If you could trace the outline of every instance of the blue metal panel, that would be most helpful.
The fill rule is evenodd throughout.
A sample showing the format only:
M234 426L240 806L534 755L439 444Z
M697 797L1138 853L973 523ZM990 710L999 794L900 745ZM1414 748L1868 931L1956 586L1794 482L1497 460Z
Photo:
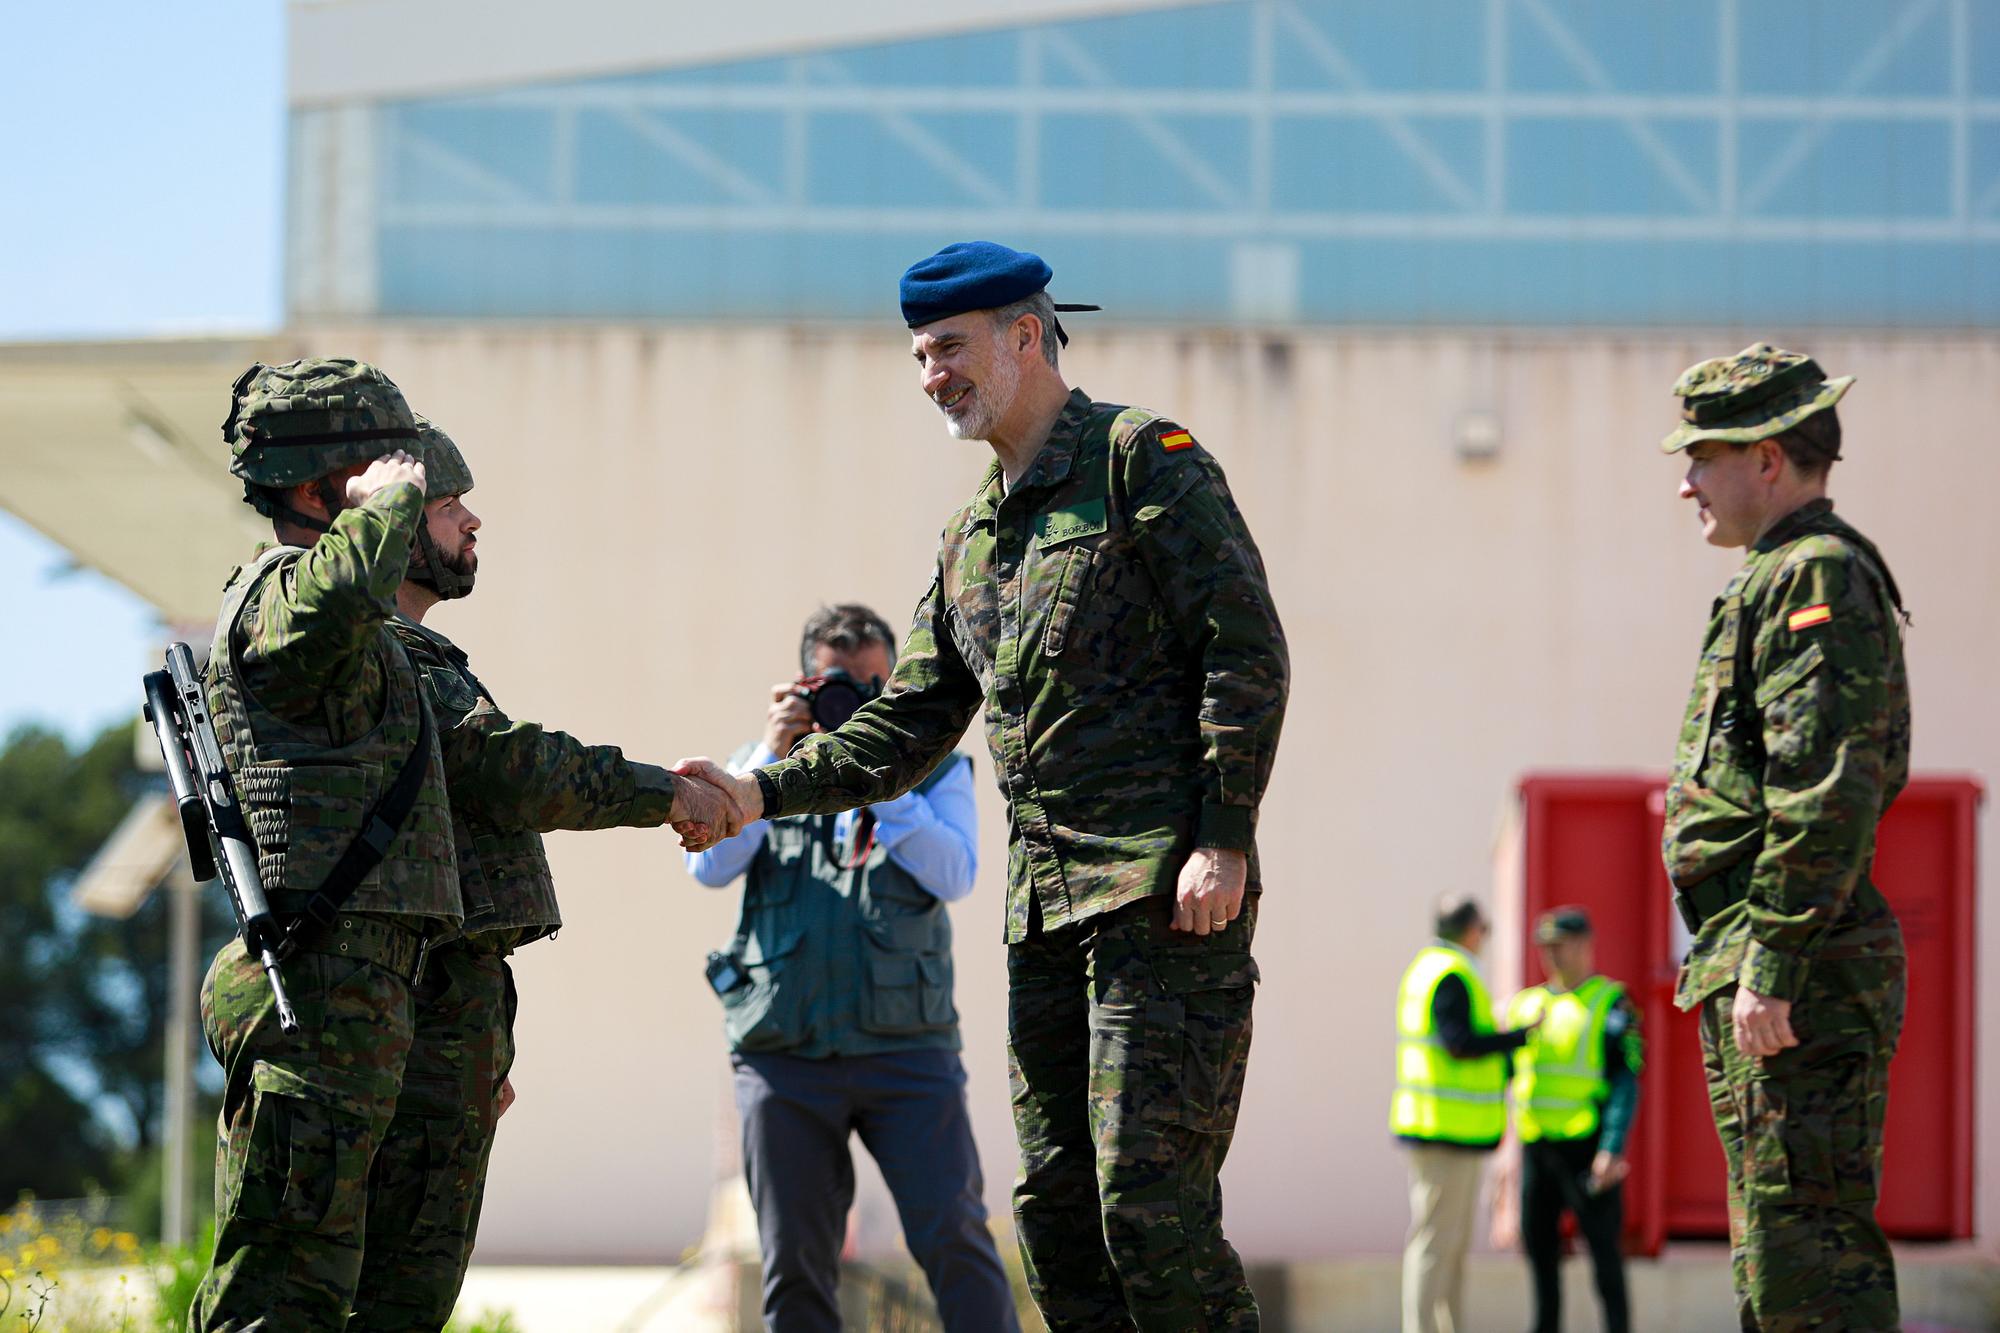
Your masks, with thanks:
M1985 325L2000 323L2000 6L1980 0L1666 0L1623 6L1585 0L1240 0L1081 21L381 105L370 186L377 313L388 315L893 318L896 274L945 241L981 236L1039 248L1057 269L1061 293L1104 303L1115 317L1152 320L1578 324Z

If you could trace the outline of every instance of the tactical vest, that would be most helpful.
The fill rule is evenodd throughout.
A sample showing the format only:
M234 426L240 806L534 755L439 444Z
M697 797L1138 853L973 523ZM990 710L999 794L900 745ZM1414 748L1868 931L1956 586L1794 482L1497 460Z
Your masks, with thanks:
M953 998L952 928L945 904L926 890L872 838L873 818L864 810L852 824L851 846L835 838L836 815L793 816L772 821L748 874L736 936L728 948L749 979L722 996L726 1034L733 1051L782 1052L813 1058L917 1048L958 1049L961 1044ZM914 790L926 793L967 756L953 753Z
M321 887L336 862L357 837L416 746L423 703L416 671L397 639L384 631L370 648L387 684L383 714L371 731L337 747L321 724L291 721L263 708L243 682L235 631L244 610L267 577L284 577L284 567L305 553L296 547L274 547L237 571L227 586L206 670L208 700L219 740L256 845L262 883L282 911L284 895L306 895ZM353 911L422 915L458 922L463 914L442 765L434 734L428 770L413 809L381 862L362 880L344 906Z
M1498 1053L1463 1059L1452 1056L1435 1030L1433 1008L1436 990L1446 976L1460 977L1468 993L1471 1029L1476 1035L1495 1032L1490 995L1467 954L1455 947L1441 943L1423 948L1403 975L1398 998L1397 1081L1390 1114L1390 1131L1399 1137L1477 1147L1495 1147L1504 1135L1506 1116L1504 1101L1506 1058Z
M506 829L453 810L453 823L458 869L465 910L464 932L470 944L503 953L556 932L562 925L553 878L541 834L528 829ZM482 703L498 710L490 692L470 670L466 655L444 636L399 616L389 621L390 630L402 641L419 673L437 725L449 732Z
M1571 991L1551 991L1545 984L1518 993L1509 1006L1508 1027L1523 1028L1539 1013L1543 1020L1514 1055L1515 1074L1512 1085L1517 1127L1523 1142L1584 1140L1597 1131L1603 1105L1610 1095L1603 1056L1608 1017L1625 993L1623 986L1602 976L1593 976Z

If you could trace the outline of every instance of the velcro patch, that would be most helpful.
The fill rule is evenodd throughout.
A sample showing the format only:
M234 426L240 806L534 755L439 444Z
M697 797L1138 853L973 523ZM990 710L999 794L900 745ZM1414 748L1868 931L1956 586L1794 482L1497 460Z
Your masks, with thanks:
M1175 452L1192 446L1194 442L1193 438L1187 430L1175 430L1161 435L1159 443L1165 452Z
M1788 629L1794 632L1824 623L1832 618L1829 604L1818 604L1792 613L1788 618Z

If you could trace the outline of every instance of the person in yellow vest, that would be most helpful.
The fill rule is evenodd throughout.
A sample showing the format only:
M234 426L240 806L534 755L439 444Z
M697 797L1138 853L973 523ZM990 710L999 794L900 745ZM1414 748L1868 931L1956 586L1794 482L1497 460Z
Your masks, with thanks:
M1397 1075L1390 1116L1390 1131L1406 1145L1410 1167L1411 1224L1404 1256L1402 1298L1404 1333L1458 1333L1464 1268L1485 1160L1505 1135L1509 1054L1528 1040L1529 1030L1496 1031L1492 1001L1475 962L1490 929L1476 900L1453 895L1438 903L1435 940L1420 951L1402 978L1397 1007Z
M1515 1128L1522 1145L1520 1220L1522 1241L1532 1272L1535 1309L1534 1333L1560 1333L1561 1213L1569 1209L1591 1252L1606 1333L1627 1333L1629 1319L1621 1240L1623 1226L1622 1183L1629 1169L1624 1149L1636 1113L1643 1056L1638 1013L1622 984L1596 974L1590 918L1580 907L1562 907L1541 916L1534 933L1548 981L1515 994L1507 1009L1508 1023L1532 1028L1527 1042L1514 1057L1513 1096Z

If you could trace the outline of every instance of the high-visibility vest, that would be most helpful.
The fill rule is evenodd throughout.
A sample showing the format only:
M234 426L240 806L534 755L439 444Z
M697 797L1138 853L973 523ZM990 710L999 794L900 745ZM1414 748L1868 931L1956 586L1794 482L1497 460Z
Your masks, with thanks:
M1454 945L1441 942L1422 949L1404 974L1398 998L1397 1080L1390 1113L1390 1132L1401 1137L1479 1147L1496 1146L1505 1132L1505 1057L1499 1053L1462 1059L1450 1055L1434 1027L1433 1003L1438 984L1448 976L1459 977L1468 992L1471 1028L1476 1035L1495 1032L1490 996L1469 954Z
M1509 1002L1508 1026L1523 1027L1539 1013L1544 1018L1514 1057L1513 1092L1517 1129L1523 1141L1584 1139L1596 1132L1609 1089L1603 1058L1608 1017L1625 992L1620 983L1595 975L1569 991L1551 991L1546 985L1524 989Z

